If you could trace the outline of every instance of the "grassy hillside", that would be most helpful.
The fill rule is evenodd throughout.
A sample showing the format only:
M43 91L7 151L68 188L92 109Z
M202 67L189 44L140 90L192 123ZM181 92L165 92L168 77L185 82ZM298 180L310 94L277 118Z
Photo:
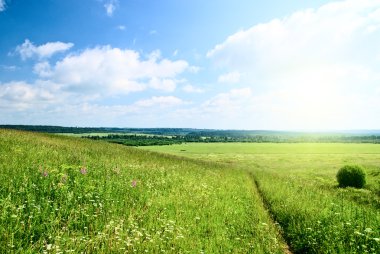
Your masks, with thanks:
M223 165L159 154L118 145L74 138L7 130L0 130L0 253L34 253L38 252L55 253L123 253L127 252L148 253L283 253L283 246L277 230L264 207L251 176L247 172Z
M155 147L147 147L146 149L222 163L245 170L251 173L270 212L282 228L285 237L294 253L380 253L380 145L370 144L306 144L264 144L220 143L218 144L189 144ZM364 189L338 188L335 178L338 169L346 164L358 164L366 167L368 183Z

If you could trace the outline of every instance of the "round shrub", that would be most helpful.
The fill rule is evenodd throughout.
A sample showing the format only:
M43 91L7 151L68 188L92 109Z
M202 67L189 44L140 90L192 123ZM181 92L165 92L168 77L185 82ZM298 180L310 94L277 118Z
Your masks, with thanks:
M361 166L355 165L345 165L345 166L341 168L338 172L336 176L339 184L339 187L348 187L363 188L366 183L366 174L364 170Z

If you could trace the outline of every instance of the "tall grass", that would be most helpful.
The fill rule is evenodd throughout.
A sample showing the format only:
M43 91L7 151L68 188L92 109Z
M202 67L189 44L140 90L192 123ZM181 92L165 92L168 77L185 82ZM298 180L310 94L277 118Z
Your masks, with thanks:
M217 164L161 155L150 152L102 142L96 142L74 138L5 130L0 131L0 253L186 253L283 253L283 246L275 226L268 215L250 178L244 171Z
M378 209L370 205L362 205L357 203L349 198L350 192L355 190L341 190L335 189L335 192L303 184L297 179L287 176L282 176L272 172L258 171L252 170L258 182L259 188L265 199L268 203L271 211L275 218L282 226L285 236L292 247L294 253L380 253L380 214Z
M282 232L294 253L380 253L380 187L379 183L380 165L380 146L371 144L236 144L187 144L179 146L152 147L148 149L208 160L218 161L241 169L252 174L258 186L259 191L270 212L276 221L280 224ZM365 189L339 188L335 177L338 170L345 164L356 164L364 166L367 170L369 183Z

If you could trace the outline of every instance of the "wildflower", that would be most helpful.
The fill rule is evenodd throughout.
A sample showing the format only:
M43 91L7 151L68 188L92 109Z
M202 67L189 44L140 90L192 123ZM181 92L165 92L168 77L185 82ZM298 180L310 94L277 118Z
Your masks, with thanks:
M82 167L80 170L80 172L82 175L86 175L87 173L87 168L86 167Z
M133 188L137 186L137 180L133 180L131 183L131 185Z
M41 173L43 177L47 177L48 176L48 172L49 171L45 170Z

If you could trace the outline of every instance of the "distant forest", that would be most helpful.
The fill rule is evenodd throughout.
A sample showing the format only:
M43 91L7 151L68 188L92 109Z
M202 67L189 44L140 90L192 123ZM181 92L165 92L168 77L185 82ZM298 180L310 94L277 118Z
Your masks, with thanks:
M51 133L71 133L75 134L98 133L136 133L158 135L164 135L168 134L173 135L183 135L195 130L197 129L175 128L127 128L105 127L70 127L54 126L32 125L0 125L0 128L21 130L28 131L40 132Z
M82 134L82 137L95 140L101 140L131 146L166 145L196 142L204 142L208 143L215 142L230 142L281 143L291 143L312 142L321 143L325 142L332 143L371 143L380 144L380 131L353 131L327 132L290 132L284 131L246 130L215 130L182 128L118 128L100 127L94 128L78 127L45 126L25 125L0 125L1 128L50 133L77 134Z

